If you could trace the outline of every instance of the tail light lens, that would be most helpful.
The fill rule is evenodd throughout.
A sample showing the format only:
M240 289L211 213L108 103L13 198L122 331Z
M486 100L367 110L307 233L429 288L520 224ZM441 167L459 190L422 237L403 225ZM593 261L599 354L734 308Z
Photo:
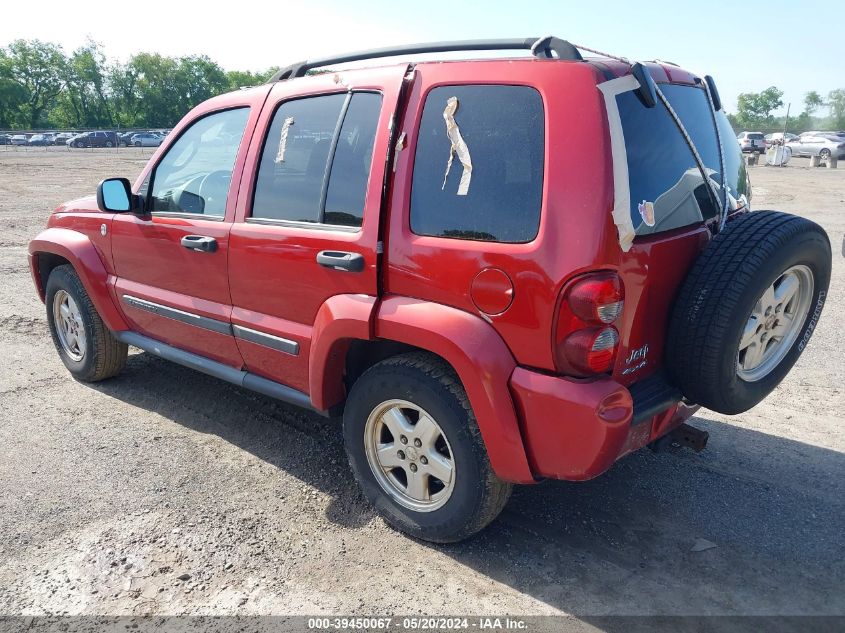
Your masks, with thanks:
M622 285L617 273L603 272L586 275L575 280L564 289L560 304L554 340L554 349L557 368L561 373L576 376L586 376L610 372L613 368L619 341L618 331L614 325L621 316L624 305L624 294Z

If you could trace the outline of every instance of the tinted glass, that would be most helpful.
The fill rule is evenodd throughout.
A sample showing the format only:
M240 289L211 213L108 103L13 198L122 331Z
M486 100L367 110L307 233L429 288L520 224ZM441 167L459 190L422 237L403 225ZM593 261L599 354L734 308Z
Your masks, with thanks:
M763 140L765 136L761 133L752 133L747 135L749 139L758 140Z
M692 152L664 106L660 102L653 108L644 107L634 92L628 91L617 96L627 153L632 223L638 235L660 232L689 225L717 215L720 208L710 198L708 187L696 165ZM696 146L711 179L719 185L721 180L718 144L706 95L703 89L687 86L661 84L661 89L682 121Z
M248 108L240 108L206 116L191 125L168 150L155 169L152 187L151 211L192 213L220 217L224 214L234 164L249 113Z
M410 212L411 228L416 234L466 239L518 243L530 241L536 237L539 227L544 167L544 113L542 99L537 91L529 87L511 86L439 86L426 97L415 155ZM452 147L443 113L451 97L458 98L454 120L467 147L471 161L471 174L466 195L459 195L464 168L459 156L454 156L447 172Z
M333 138L347 94L336 94L290 101L282 104L275 113L264 147L256 185L252 214L254 218L310 222L321 222L322 189Z
M747 185L746 168L739 143L735 140L730 122L722 110L716 113L718 127L723 147L725 167L725 180L730 196L738 200L741 195L747 195Z
M325 206L324 223L360 227L362 223L364 207L378 120L381 108L382 98L380 94L370 93L355 93L352 97L342 125L331 165L331 171Z

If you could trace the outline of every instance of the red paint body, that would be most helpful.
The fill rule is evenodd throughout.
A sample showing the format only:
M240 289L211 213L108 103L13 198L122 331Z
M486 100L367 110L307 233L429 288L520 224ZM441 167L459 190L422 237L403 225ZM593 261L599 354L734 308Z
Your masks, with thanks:
M454 367L466 390L494 468L501 478L526 484L542 477L581 480L599 475L623 455L664 435L695 411L678 404L632 427L633 400L627 387L660 369L669 308L688 269L710 237L704 225L637 239L629 253L621 252L611 213L614 197L608 121L598 83L628 71L624 64L522 59L418 64L406 79L407 65L329 73L223 95L198 106L175 128L134 184L137 193L168 148L198 116L235 107L251 108L235 163L224 217L218 221L196 217L101 213L89 198L65 204L50 217L49 228L29 244L33 276L43 300L43 263L61 257L75 267L105 323L113 330L133 330L174 346L259 375L307 394L316 409L328 410L344 403L346 356L352 341L392 341L437 353ZM408 212L417 133L427 92L440 85L484 84L530 85L541 94L545 113L545 169L539 234L528 244L507 244L420 236L411 232ZM265 137L277 105L288 99L351 90L379 91L383 96L361 230L355 231L249 222L256 174ZM620 344L613 372L587 380L559 376L552 338L562 289L573 277L592 271L617 271L624 285L625 305L618 327ZM290 354L220 332L203 329L127 305L124 294L297 343L298 353ZM315 254L332 249L361 253L365 270L352 274L318 266ZM180 238L193 233L216 238L219 248L215 253L199 253L180 247ZM691 83L694 77L675 67L649 65L655 80ZM625 359L647 345L646 360L632 372ZM407 141L389 165L391 140L401 132Z

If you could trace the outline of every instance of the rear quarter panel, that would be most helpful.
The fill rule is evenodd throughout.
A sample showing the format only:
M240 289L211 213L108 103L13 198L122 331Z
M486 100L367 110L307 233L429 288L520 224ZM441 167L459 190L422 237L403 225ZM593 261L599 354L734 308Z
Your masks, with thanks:
M407 133L408 145L397 157L386 250L387 258L385 288L388 293L421 298L465 310L488 321L503 338L519 364L554 371L551 336L558 292L568 277L591 267L617 267L615 228L610 217L613 203L612 170L605 112L596 83L602 79L591 65L538 60L512 60L468 63L418 64L409 103L400 131ZM541 220L537 237L527 244L506 244L415 235L410 229L409 209L416 139L426 95L435 86L464 84L528 85L539 91L544 102L546 132L544 177ZM499 315L483 314L473 302L469 292L476 274L489 267L505 271L515 285L511 307Z

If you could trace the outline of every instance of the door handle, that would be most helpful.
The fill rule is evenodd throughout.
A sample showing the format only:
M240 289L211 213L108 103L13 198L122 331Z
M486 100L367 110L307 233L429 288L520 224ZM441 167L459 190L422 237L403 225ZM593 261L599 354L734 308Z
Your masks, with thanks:
M205 252L216 252L218 245L216 239L211 237L196 235L187 235L181 238L181 246L191 250Z
M317 263L323 267L352 272L360 272L364 270L365 265L364 256L358 253L339 251L321 251L317 254L316 259Z

